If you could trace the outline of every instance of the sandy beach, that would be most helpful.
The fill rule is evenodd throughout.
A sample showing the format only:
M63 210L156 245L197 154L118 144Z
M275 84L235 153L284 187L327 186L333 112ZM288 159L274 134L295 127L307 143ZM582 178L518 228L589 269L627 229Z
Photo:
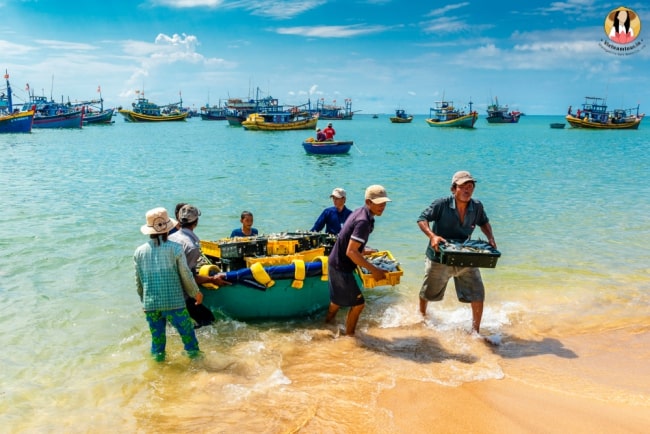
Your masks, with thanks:
M478 433L530 432L535 433L645 433L650 425L650 406L647 398L650 387L650 373L648 369L650 332L646 330L619 330L614 332L585 336L576 336L563 340L566 348L571 348L577 357L561 358L551 353L504 361L505 379L479 381L452 387L402 379L391 389L382 392L378 398L377 407L391 414L394 427L401 433L455 433L459 432ZM598 350L598 346L608 346L605 358ZM580 373L582 377L578 383L572 372ZM382 427L377 427L377 432L383 432Z

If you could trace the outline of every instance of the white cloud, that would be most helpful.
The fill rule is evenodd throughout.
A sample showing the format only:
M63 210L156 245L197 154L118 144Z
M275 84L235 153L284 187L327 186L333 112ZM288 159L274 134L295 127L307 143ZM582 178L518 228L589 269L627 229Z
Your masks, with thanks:
M356 36L365 35L383 32L389 29L387 26L369 26L365 27L360 25L353 25L351 26L310 26L288 27L283 27L275 29L275 32L279 34L304 36L308 37L329 38L344 38Z

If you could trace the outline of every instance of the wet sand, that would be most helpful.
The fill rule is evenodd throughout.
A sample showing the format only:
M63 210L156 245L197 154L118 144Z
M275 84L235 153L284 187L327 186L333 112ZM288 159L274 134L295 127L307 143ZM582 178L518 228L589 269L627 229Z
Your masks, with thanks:
M471 382L455 387L437 385L433 383L409 380L398 380L394 388L382 391L378 398L377 409L389 413L395 432L422 433L426 432L449 433L465 432L478 433L629 433L646 433L650 424L650 375L648 365L650 358L650 332L646 330L632 330L628 329L590 335L581 335L562 339L565 349L570 348L576 356L561 358L551 353L503 360L504 379ZM382 427L377 426L377 432L383 432Z

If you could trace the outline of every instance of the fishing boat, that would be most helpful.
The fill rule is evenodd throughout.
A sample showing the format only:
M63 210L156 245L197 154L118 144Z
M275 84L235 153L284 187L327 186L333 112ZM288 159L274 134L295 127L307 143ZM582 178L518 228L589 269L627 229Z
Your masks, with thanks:
M278 131L297 130L314 129L318 121L318 117L310 114L306 111L302 112L292 112L278 112L256 113L250 114L245 121L241 124L244 129L254 131L258 130L267 131Z
M219 105L215 105L211 106L208 104L200 108L200 116L202 120L210 120L219 121L226 120L226 116L228 111L227 107L224 106L220 103Z
M80 108L83 107L84 110L83 125L90 125L97 124L99 125L114 124L113 117L116 109L112 108L105 109L103 103L104 101L101 94L101 87L98 87L99 99L93 100L83 101L74 105Z
M29 133L32 129L34 115L34 111L32 110L21 111L13 108L12 89L9 80L9 74L6 72L4 76L6 83L6 89L0 91L0 133Z
M569 124L574 128L601 129L637 129L645 115L639 113L639 104L636 108L624 109L616 109L612 111L608 111L608 107L604 98L596 97L585 97L585 102L575 115L571 113L567 114L566 119Z
M230 318L246 321L288 319L311 316L327 310L329 303L327 256L335 239L330 235L311 232L294 232L255 237L235 238L212 241L201 240L201 251L208 262L200 268L199 275L210 275L224 271L226 280L232 284L217 288L213 285L202 286L201 290L204 295L203 304L215 312L220 312ZM367 275L358 275L358 281L365 288L398 284L402 271L396 270L384 281L375 282Z
M516 111L510 111L507 105L503 106L499 105L498 97L487 106L487 122L492 124L513 123L518 123L522 112Z
M260 97L261 89L260 91L259 86L256 90L256 95L254 99L250 98L246 99L234 98L229 98L226 103L226 119L231 126L242 126L242 124L251 114L258 113L283 112L283 108L279 104L279 100L270 96L264 97Z
M185 121L190 113L181 109L182 105L182 100L176 103L172 103L162 106L150 102L145 97L144 92L137 91L138 98L132 104L133 110L120 109L119 112L127 122L154 122L177 121Z
M28 101L23 106L22 111L34 110L33 128L82 128L84 111L83 107L79 108L73 106L70 102L66 103L58 103L51 99L48 100L45 96L37 96L31 93Z
M344 106L336 106L336 100L334 100L332 104L325 104L324 98L322 98L316 102L316 108L313 112L314 114L318 114L319 119L326 120L352 120L354 113L352 110L352 101L348 98L344 100Z
M396 109L395 114L395 116L389 118L392 123L408 123L412 122L413 118L413 116L406 113L406 111L402 109Z
M354 141L327 141L317 142L311 137L301 143L307 154L331 155L336 154L344 154L348 153Z
M465 112L464 110L455 108L452 101L442 100L444 101L435 101L436 107L430 109L430 117L424 121L431 127L445 127L468 128L473 128L474 125L478 117L478 113L476 111L472 111L472 102L469 103L469 112Z

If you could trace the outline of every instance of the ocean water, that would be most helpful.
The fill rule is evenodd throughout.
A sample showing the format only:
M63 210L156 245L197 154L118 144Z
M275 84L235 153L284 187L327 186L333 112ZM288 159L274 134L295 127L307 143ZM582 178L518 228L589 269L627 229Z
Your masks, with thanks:
M394 415L376 404L379 394L404 379L450 386L509 377L531 384L606 401L650 407L649 339L650 321L650 186L648 182L650 127L643 123L638 131L551 130L548 123L562 121L562 116L524 116L517 125L489 125L482 116L473 131L429 128L420 115L410 124L391 124L387 116L356 115L354 120L334 122L338 138L356 142L348 156L307 156L299 143L311 132L254 132L198 119L158 125L124 123L119 117L114 125L85 127L81 130L35 130L29 135L0 135L0 183L5 229L0 237L1 353L0 432L131 432L197 431L202 432L390 432ZM399 286L366 290L367 305L361 317L356 339L341 337L335 327L325 327L321 317L250 324L223 318L197 332L204 358L189 362L174 331L168 339L168 361L158 365L149 358L150 336L134 286L132 251L146 239L140 232L146 210L161 205L172 211L177 202L191 202L203 211L196 233L203 239L221 239L239 224L240 211L251 210L261 234L310 228L323 207L330 206L329 194L334 186L347 189L350 209L361 206L366 185L382 183L393 200L378 220L368 245L392 252L405 270ZM424 322L416 309L427 241L416 225L417 216L435 198L449 194L450 176L458 170L468 170L479 179L474 196L484 202L501 255L496 268L482 270L487 292L481 333L501 345L490 346L470 335L470 308L457 302L451 282L444 301L431 304ZM625 358L639 368L629 375L617 369L616 361ZM570 363L577 358L588 360L590 369L577 369Z

